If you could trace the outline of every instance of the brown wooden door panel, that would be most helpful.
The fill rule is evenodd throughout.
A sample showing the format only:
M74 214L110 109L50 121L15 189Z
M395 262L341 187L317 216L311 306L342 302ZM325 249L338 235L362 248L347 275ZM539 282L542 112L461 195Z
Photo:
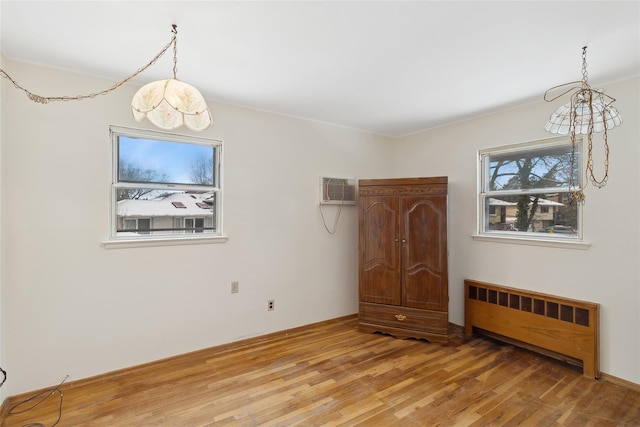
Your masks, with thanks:
M406 276L405 282L403 288L403 301L402 305L408 307L442 311L447 311L448 307L448 301L446 291L442 285L442 275L435 275L425 270L419 271L421 272Z
M400 257L398 241L398 198L394 196L362 196L360 202L359 218L360 224L360 279L360 295L361 301L399 305L401 302L401 288L399 284L400 273Z
M402 304L409 307L447 311L448 307L447 278L446 229L446 196L434 195L436 196L407 196L402 198L401 207L402 217L403 263L402 268L403 300Z

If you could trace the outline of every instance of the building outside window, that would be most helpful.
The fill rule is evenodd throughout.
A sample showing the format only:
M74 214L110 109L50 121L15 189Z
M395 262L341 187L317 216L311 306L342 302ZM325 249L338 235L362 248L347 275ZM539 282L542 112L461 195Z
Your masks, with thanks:
M222 141L212 139L117 127L113 126L111 132L113 166L112 170L111 219L110 240L139 240L214 237L223 235L221 222L222 202L221 169L222 163Z
M582 210L580 204L572 199L572 194L580 185L581 155L581 143L576 142L576 150L572 150L571 140L567 137L562 137L479 151L479 172L478 235L539 239L582 240L581 219Z

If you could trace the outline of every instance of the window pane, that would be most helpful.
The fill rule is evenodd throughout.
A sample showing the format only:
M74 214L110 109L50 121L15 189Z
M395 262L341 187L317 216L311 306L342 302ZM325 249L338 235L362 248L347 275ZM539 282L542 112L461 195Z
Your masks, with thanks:
M514 195L494 197L484 197L485 220L484 231L507 231L532 233L550 235L558 235L571 238L578 238L578 203L572 202L568 193L545 193L530 195Z
M162 235L160 234L192 233L196 227L198 232L209 233L216 231L215 226L216 199L214 192L193 192L158 190L140 187L135 188L117 188L117 233L119 237L125 233ZM137 225L133 227L134 223L137 219Z
M151 229L151 219L149 218L139 218L137 222L137 230L142 234L149 234L149 230Z
M200 233L203 232L204 228L204 218L200 217L202 218L195 218L195 224L196 232Z
M222 186L221 173L223 156L221 140L112 126L110 130L112 145L112 194L110 239L163 240L162 238L181 238L214 237L222 235Z
M552 188L569 188L570 183L571 157L572 150L570 144L541 147L531 149L492 154L486 156L488 175L485 180L484 185L485 191L495 191L521 189ZM573 167L573 184L578 185L577 179L579 168L579 154L576 149Z
M214 186L215 148L211 146L178 142L172 142L124 136L118 136L118 182L149 183L196 184Z

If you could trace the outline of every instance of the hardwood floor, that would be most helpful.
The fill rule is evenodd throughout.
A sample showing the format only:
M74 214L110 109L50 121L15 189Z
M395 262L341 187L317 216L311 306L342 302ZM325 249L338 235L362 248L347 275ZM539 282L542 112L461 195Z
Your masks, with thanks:
M513 425L542 426L640 426L640 392L599 380L591 380L582 376L580 369L524 350L483 338L465 339L461 330L452 332L448 346L415 340L402 340L379 334L365 334L357 331L356 318L352 316L240 343L209 349L88 380L66 383L61 388L64 394L60 426L386 426L490 426ZM3 426L21 426L38 421L49 427L58 417L59 395L54 394L36 408L21 414L9 415L4 420ZM9 399L10 406L34 393Z

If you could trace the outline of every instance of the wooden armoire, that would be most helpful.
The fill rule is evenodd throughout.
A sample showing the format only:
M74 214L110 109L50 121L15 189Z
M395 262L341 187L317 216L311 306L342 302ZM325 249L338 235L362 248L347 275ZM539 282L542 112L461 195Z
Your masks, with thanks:
M421 338L433 342L448 343L448 294L447 213L448 177L426 178L410 178L359 180L358 212L359 216L359 330L365 332L382 332L401 338Z

